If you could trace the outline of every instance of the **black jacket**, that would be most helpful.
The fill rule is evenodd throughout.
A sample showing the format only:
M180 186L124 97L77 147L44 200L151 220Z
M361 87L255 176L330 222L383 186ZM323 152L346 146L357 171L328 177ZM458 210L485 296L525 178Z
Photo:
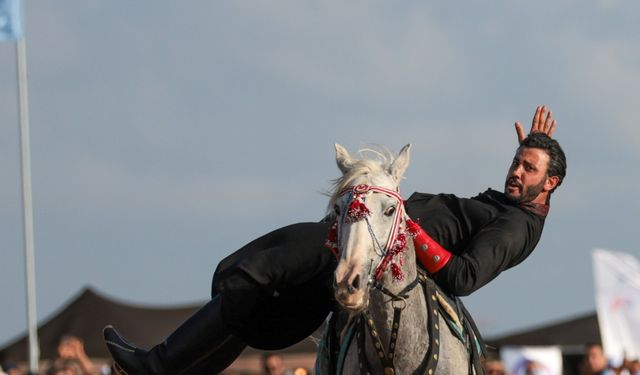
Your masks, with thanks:
M470 294L496 277L503 271L520 263L532 252L539 240L544 226L545 217L510 201L501 193L490 189L470 199L447 194L436 195L419 193L414 193L406 202L407 213L423 227L427 233L443 247L455 255L445 267L435 274L434 278L440 287L454 295L462 296Z

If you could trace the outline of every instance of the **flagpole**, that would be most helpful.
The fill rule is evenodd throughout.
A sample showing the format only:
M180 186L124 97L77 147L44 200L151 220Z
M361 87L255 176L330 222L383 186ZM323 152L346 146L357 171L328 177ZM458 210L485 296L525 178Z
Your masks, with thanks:
M26 39L24 35L16 40L16 53L18 84L18 97L20 132L21 172L22 181L23 227L27 294L26 298L29 346L29 368L32 373L38 373L39 353L37 326L36 292L35 273L35 262L32 197L31 178L30 144L29 123L26 52Z

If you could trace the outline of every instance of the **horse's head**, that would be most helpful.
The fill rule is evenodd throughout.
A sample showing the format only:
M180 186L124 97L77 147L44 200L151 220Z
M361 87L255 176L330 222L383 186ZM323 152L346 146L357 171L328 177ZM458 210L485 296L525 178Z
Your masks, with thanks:
M388 156L379 160L353 159L342 146L336 144L336 161L343 174L338 180L330 204L335 213L336 220L328 241L339 255L339 262L335 274L334 286L336 299L345 308L352 311L359 311L367 307L370 285L383 277L387 269L391 268L396 278L402 278L402 271L399 267L403 260L406 241L403 222L405 215L402 198L399 194L399 184L409 163L409 153L410 145L405 145L396 158Z

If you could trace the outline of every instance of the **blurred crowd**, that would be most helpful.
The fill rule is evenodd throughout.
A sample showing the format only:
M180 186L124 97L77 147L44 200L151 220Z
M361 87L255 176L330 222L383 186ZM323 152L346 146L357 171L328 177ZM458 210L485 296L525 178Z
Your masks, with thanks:
M0 375L108 375L112 373L109 365L94 363L85 352L82 340L73 336L63 336L59 342L57 349L57 358L49 362L36 374L30 374L25 367L9 361L0 364ZM640 375L640 359L627 359L619 366L612 366L606 357L600 344L589 344L585 346L583 355L578 367L572 374L581 375ZM483 366L487 375L546 375L547 371L540 364L530 360L516 374L509 372L497 355L486 359ZM310 375L313 370L300 367L296 368L287 368L281 355L277 353L266 353L262 358L262 375Z
M264 375L310 375L311 371L307 369L299 367L294 369L289 369L284 366L284 362L281 355L273 353L267 354L263 357L263 365Z
M620 366L613 366L605 355L601 345L593 343L585 346L583 357L576 370L575 374L580 375L640 375L640 361L638 358L634 359L625 359ZM534 361L528 361L518 374L514 374L508 371L500 359L496 357L494 358L489 358L484 361L484 368L487 375L544 375L549 374L541 364Z
M37 375L110 375L111 373L109 366L97 366L89 357L85 352L83 342L80 338L73 336L63 336L60 340L57 347L57 357L52 361L42 367ZM27 371L26 366L19 366L15 363L9 361L4 363L0 364L0 375L34 375Z
M57 356L54 360L44 363L37 374L33 374L28 371L26 364L18 364L14 362L8 361L0 363L0 375L112 375L112 369L109 365L103 364L97 364L85 353L83 341L79 338L74 336L65 336L60 339L57 348ZM276 353L265 353L262 358L262 375L311 375L312 371L303 367L287 368L284 363L282 356ZM113 375L118 375L114 371Z

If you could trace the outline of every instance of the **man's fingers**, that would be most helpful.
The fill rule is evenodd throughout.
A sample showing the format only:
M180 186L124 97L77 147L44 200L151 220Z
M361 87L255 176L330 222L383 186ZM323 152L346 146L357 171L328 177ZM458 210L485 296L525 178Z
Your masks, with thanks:
M552 116L553 116L552 111L549 111L547 114L546 119L544 124L544 128L545 132L549 130L550 129L552 125L554 120Z
M522 142L526 137L525 131L524 130L522 126L519 122L517 122L515 123L515 127L517 134L519 143L523 143Z
M554 119L548 131L547 130L547 134L549 137L553 137L552 136L555 131L556 127L556 120Z
M532 123L531 132L533 132L539 128L539 124L542 114L544 107L545 106L538 106L534 114L534 119L533 117Z

